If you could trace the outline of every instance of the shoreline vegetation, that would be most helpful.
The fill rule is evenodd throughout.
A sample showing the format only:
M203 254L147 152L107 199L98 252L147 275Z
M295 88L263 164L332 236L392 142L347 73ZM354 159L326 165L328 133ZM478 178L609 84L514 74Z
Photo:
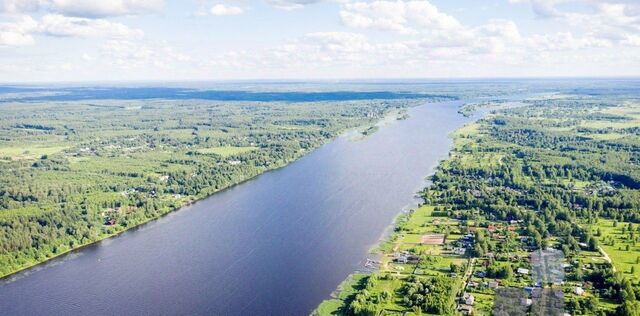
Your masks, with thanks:
M22 103L2 107L0 111L7 119L0 127L0 134L9 134L15 143L0 143L0 164L6 167L0 178L11 185L3 189L0 217L1 236L8 241L0 252L0 280L7 280L16 274L150 222L221 191L250 180L265 172L282 168L349 130L373 132L381 122L406 116L406 108L441 100L424 99L420 100L377 100L299 104L270 103L266 105L238 104L227 105L216 102L186 101L188 109L171 101L131 102L124 107L111 101L88 105L78 102L54 108L45 103L30 104L23 110ZM134 122L124 122L118 129L101 132L95 126L84 126L82 121L72 122L78 114L89 115L87 121L97 117L108 120L105 115L115 115L133 120L136 115L143 115L145 106L156 111L154 122L143 127ZM37 192L38 185L24 186L24 181L18 180L12 187L8 177L15 177L14 172L22 172L24 178L40 178L53 186L60 187L57 175L68 178L73 188L61 187L57 197L50 192ZM43 110L50 121L27 122L26 111ZM194 119L189 114L200 111L212 112L212 107L225 118L218 122L211 116ZM186 127L176 130L177 126L157 126L170 120L169 115L174 115L176 123ZM114 183L87 183L78 177L83 175ZM211 168L202 184L188 183L192 178L200 178ZM261 120L257 125L245 121L245 114ZM55 146L43 145L43 140L54 140ZM136 163L143 159L152 159L150 164ZM56 204L66 216L58 217ZM40 236L33 236L32 230L41 230ZM279 113L284 109L294 112L287 115ZM35 229L26 228L35 221ZM225 179L216 181L221 173ZM42 237L51 233L52 239Z
M637 315L640 308L640 170L640 100L632 96L603 94L596 96L564 95L526 100L516 106L491 102L462 106L459 113L468 117L481 106L495 106L497 110L453 133L454 144L448 159L441 161L428 187L420 192L423 202L419 207L398 216L393 232L374 249L380 257L373 272L357 272L350 275L330 297L313 310L312 315L492 315L495 309L559 315Z

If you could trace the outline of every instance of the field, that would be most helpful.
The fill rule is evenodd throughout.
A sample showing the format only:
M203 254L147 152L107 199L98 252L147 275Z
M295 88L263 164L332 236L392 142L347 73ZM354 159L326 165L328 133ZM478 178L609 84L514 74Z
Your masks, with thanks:
M610 257L616 270L628 276L636 281L640 281L640 245L638 238L640 235L638 228L640 225L631 223L618 223L612 220L601 220L591 227L594 235L598 236L602 248Z
M50 155L54 154L59 153L68 148L68 146L47 146L27 145L22 146L7 147L0 147L0 157L4 157L6 159L0 159L1 160L5 160L9 159L14 160L19 160L21 159L30 160L42 157L44 155Z
M220 146L222 147L217 147L198 149L197 152L203 154L214 154L219 155L225 157L230 156L237 155L253 151L258 149L257 147L253 146L238 147L226 146Z

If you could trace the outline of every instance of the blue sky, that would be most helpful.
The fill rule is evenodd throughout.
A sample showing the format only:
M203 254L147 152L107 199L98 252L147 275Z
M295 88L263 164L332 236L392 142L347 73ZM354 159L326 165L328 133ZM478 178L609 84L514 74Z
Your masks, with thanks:
M79 0L0 0L0 82L74 81L286 79L518 77L561 76L640 76L640 0L464 0L460 1L424 0L214 0L123 0L101 1Z

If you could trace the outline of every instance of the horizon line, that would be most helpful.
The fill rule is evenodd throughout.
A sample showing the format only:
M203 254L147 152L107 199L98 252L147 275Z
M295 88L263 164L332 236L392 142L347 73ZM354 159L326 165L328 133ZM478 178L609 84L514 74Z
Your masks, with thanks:
M608 76L507 76L485 77L436 77L382 78L360 78L356 77L350 78L270 78L222 79L192 79L174 80L154 79L100 80L66 81L0 81L0 86L22 86L45 85L82 85L97 84L160 83L176 84L179 83L368 83L402 82L421 81L427 82L466 81L514 80L573 80L577 79L582 80L627 80L640 79L640 75L626 76Z

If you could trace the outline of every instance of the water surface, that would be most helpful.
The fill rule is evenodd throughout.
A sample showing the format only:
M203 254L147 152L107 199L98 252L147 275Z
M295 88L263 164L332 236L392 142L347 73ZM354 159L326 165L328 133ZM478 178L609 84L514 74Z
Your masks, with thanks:
M410 110L410 118L387 125L374 134L359 141L351 141L346 137L338 138L286 167L260 176L144 226L12 277L0 284L0 314L12 315L35 314L127 315L132 314L161 315L171 314L186 315L208 314L225 315L306 315L331 293L348 274L360 267L370 248L377 243L382 232L399 212L415 203L414 195L424 184L424 177L446 156L451 144L448 134L470 120L456 113L461 100L424 105Z

